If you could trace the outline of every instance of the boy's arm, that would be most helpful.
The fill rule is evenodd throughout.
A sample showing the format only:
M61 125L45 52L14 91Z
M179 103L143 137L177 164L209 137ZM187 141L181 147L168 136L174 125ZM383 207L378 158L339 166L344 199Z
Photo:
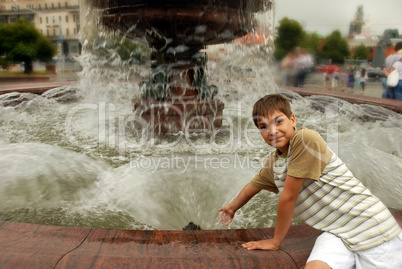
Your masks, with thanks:
M286 235L291 224L293 218L294 208L303 183L305 179L293 177L288 175L286 179L283 191L280 197L278 202L277 213L277 221L274 234L273 243L279 248Z
M228 225L232 220L236 211L249 201L252 197L258 193L261 189L256 187L250 182L249 182L240 192L234 200L230 203L229 204L224 206L218 210L222 212L220 216L220 221L226 225Z
M286 179L283 191L280 197L278 202L277 213L277 222L275 230L274 237L271 239L249 242L242 245L249 250L259 249L268 250L278 250L280 247L287 233L292 221L294 209L301 187L305 179L293 177L288 175Z

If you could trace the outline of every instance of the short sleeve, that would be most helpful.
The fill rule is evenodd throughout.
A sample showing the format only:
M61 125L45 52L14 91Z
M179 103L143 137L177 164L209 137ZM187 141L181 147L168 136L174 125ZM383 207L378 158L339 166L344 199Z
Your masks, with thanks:
M264 189L269 191L271 192L278 193L279 191L274 181L273 167L275 160L275 152L271 153L264 165L264 166L259 172L251 181L252 184L256 187L260 189Z
M294 177L301 178L307 178L315 180L319 180L320 177L326 166L329 162L332 155L332 151L327 146L325 142L317 132L303 127L302 129L298 130L292 138L290 144L290 154L287 174Z

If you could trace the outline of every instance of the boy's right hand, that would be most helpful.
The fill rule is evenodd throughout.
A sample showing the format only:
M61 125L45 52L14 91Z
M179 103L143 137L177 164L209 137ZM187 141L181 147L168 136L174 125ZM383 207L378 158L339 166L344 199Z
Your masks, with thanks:
M221 212L218 218L220 223L221 223L227 226L230 224L234 217L235 211L231 208L228 206L224 206L220 208L219 211L221 211Z

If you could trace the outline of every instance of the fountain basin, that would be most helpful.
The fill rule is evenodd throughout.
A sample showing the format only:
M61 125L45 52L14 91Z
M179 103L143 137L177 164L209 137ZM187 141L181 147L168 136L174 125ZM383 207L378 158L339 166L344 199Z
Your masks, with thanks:
M5 222L0 222L0 264L2 268L100 268L265 268L269 269L286 268L303 268L314 244L315 240L321 232L306 225L292 226L279 251L248 251L240 245L245 242L273 237L275 228L222 230L172 231L115 230L64 227ZM392 213L402 226L402 211Z
M273 252L259 251L248 251L240 245L245 242L273 236L274 229L209 230L203 231L155 231L133 230L113 230L48 226L43 225L0 222L0 263L3 268L126 268L276 268L300 268L304 265L316 238L320 232L307 226L296 226L291 228L290 233L281 250Z

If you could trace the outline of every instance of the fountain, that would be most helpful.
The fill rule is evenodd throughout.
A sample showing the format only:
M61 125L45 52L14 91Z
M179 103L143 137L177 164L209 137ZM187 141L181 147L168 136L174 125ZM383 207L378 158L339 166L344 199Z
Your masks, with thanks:
M271 9L271 1L263 0L245 1L241 0L231 1L220 0L216 1L174 1L170 0L136 1L95 1L90 1L94 6L102 9L101 16L101 23L114 31L118 31L129 38L145 40L154 50L152 57L152 70L149 81L141 83L142 99L133 100L135 113L151 124L150 129L154 132L162 133L193 132L210 132L217 128L222 126L222 112L225 106L220 100L214 99L218 90L215 85L208 85L206 72L207 58L206 52L200 52L205 46L229 42L245 35L254 30L256 22L253 14Z
M272 149L263 142L250 117L253 102L267 93L283 93L292 100L292 107L298 119L298 127L306 126L317 130L350 168L353 173L392 209L402 209L401 199L402 147L399 137L402 126L401 115L385 109L368 105L354 105L332 97L316 96L303 98L297 94L277 87L274 83L271 64L273 20L272 10L268 9L262 14L255 12L253 17L267 26L267 44L246 46L235 41L221 46L209 45L202 54L208 53L210 59L204 62L207 78L220 89L214 97L203 98L193 83L187 83L182 94L176 88L162 99L147 93L151 79L141 84L142 79L152 77L158 69L154 66L132 65L121 60L113 50L108 49L103 41L108 32L99 29L87 30L88 25L94 27L99 11L86 1L81 1L84 16L82 26L84 48L87 52L78 59L83 67L78 84L50 91L42 95L20 94L17 102L12 94L0 96L0 262L3 267L22 267L25 260L30 262L31 267L75 268L78 264L84 267L111 267L144 266L213 267L217 264L223 267L244 267L301 268L318 233L301 225L293 226L281 252L248 252L240 247L241 242L272 236L275 220L276 196L263 191L239 212L228 229L217 222L218 208L230 201L260 168ZM148 127L148 121L132 112L132 97L140 103L188 102L196 100L199 104L220 100L225 104L220 127L216 126L207 132L162 132ZM191 221L200 226L203 230L181 231ZM130 28L122 34L134 39L138 38L134 29ZM92 51L99 48L106 54L98 55ZM100 8L100 12L107 14L109 8ZM189 70L201 69L200 65L194 65ZM168 86L176 86L181 80ZM224 1L209 1L216 4ZM300 224L296 218L293 224ZM92 42L96 38L102 42Z

